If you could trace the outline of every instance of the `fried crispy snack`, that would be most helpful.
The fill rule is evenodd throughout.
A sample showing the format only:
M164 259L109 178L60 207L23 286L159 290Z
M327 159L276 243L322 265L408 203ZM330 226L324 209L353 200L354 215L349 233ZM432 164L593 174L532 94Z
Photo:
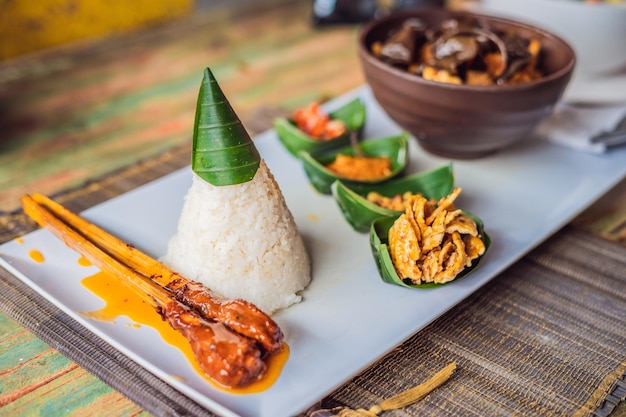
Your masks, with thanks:
M387 197L375 191L370 191L366 196L367 201L386 209L398 211L405 211L407 203L414 194L409 191L391 197Z
M454 205L455 200L461 192L461 188L456 188L452 193L436 202L427 199L421 195L412 195L404 213L395 221L388 234L390 255L397 273L404 280L417 285L424 283L445 283L454 279L467 267L472 266L472 261L483 254L486 248L475 222Z

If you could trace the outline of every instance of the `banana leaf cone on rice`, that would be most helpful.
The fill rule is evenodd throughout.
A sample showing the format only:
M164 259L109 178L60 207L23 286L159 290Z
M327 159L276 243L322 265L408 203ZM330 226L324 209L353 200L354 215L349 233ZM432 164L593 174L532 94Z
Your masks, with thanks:
M206 68L199 92L194 123L192 154L192 183L186 194L176 233L169 241L167 252L162 261L185 277L202 283L224 297L233 299L242 298L255 304L266 313L271 314L301 301L300 293L311 281L310 260L292 215L277 183L241 122L222 91L211 70Z

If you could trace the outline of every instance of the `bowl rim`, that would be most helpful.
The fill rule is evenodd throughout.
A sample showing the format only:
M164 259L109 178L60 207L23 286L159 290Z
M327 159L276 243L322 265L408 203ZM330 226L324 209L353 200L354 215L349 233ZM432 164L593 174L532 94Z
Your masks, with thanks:
M570 44L561 37L552 32L534 25L518 21L513 19L466 11L460 11L426 7L403 10L369 21L360 28L358 35L358 53L361 58L382 70L387 71L408 81L416 81L425 85L445 89L471 92L492 93L522 91L536 88L541 85L550 83L572 74L577 62L576 52ZM426 79L390 65L373 56L365 44L365 39L373 29L390 21L410 17L420 17L432 15L434 13L454 17L458 16L469 17L521 27L537 33L543 37L553 38L567 49L572 58L565 66L550 74L533 81L516 84L506 85L478 86L474 85L445 83Z

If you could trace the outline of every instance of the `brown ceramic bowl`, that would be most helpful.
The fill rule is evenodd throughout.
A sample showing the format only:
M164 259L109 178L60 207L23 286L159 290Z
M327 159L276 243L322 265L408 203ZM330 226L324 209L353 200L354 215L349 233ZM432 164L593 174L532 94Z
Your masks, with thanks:
M410 132L424 149L434 154L451 158L468 159L481 157L509 146L527 137L542 119L548 116L566 88L572 74L576 60L574 51L564 40L542 29L510 20L464 12L457 12L440 9L416 9L411 11L399 12L369 23L362 27L359 36L358 52L365 78L378 102L388 115L402 128ZM371 53L371 45L375 42L384 40L409 17L418 17L429 27L438 27L445 19L474 17L488 23L491 28L508 32L515 31L524 37L539 36L542 44L541 69L544 75L535 81L513 85L478 86L451 84L428 80L383 62Z

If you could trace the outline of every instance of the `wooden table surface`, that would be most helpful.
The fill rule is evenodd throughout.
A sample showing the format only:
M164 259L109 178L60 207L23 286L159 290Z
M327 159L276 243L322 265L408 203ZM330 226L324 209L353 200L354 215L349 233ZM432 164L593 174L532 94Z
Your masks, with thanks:
M101 177L106 174L190 141L197 93L204 67L210 66L233 106L245 124L254 119L256 111L265 107L290 109L308 102L335 97L361 85L363 80L356 54L356 27L313 28L310 22L310 1L269 0L249 6L225 6L194 14L173 22L119 37L59 49L0 63L0 212L8 213L19 209L19 198L23 193L38 192L50 195ZM40 340L4 314L0 316L0 415L145 415L145 411ZM626 245L626 185L624 181L574 221L580 226Z

